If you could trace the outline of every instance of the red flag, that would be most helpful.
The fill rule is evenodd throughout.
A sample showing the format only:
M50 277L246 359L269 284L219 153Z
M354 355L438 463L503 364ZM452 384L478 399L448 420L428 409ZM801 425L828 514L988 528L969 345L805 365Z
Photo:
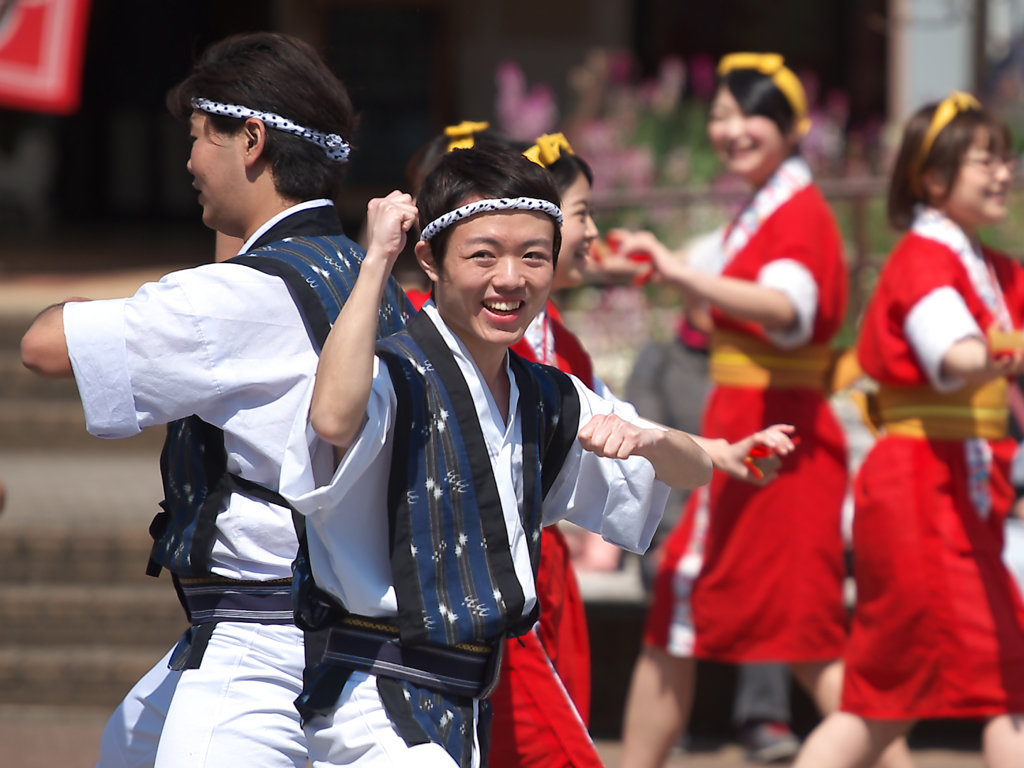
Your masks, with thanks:
M0 0L0 106L31 111L70 115L78 109L81 96L81 74L87 28L89 0Z

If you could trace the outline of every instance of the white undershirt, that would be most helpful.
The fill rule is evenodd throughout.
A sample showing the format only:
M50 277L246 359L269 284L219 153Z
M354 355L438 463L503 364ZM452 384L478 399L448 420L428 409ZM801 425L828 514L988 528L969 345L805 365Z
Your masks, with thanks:
M939 393L950 393L965 385L963 380L943 376L941 371L942 361L953 345L966 338L975 337L983 340L984 336L960 293L950 286L943 286L928 293L913 306L904 320L903 331L930 383Z
M784 329L765 329L765 333L769 340L780 349L791 350L806 345L812 338L818 303L818 286L811 272L802 264L796 260L783 258L771 261L762 267L758 274L757 283L764 287L774 289L784 294L795 308L796 322L792 327Z

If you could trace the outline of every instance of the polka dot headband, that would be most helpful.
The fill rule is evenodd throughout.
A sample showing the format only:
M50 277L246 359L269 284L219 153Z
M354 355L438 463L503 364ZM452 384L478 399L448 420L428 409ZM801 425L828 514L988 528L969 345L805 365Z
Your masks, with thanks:
M350 152L350 145L338 134L326 134L304 127L274 113L260 111L237 105L225 104L201 98L193 98L190 103L194 109L226 117L243 119L254 118L261 120L271 128L296 135L323 148L331 159L340 162L346 162Z
M553 203L547 200L525 197L517 198L502 198L478 200L453 210L439 217L423 228L420 240L429 241L443 230L461 220L482 212L509 210L539 211L553 217L561 228L563 219L560 208Z

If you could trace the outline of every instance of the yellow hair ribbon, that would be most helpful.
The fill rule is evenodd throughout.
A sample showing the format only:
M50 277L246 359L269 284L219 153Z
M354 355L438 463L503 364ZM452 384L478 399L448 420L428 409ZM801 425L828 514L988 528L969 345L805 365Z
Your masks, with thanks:
M939 104L935 111L911 169L911 180L915 193L919 197L924 198L924 191L919 176L936 139L943 129L960 113L970 111L981 111L981 104L970 94L953 90L946 99Z
M795 127L799 136L805 135L810 128L811 122L808 116L808 108L806 94L802 84L794 72L785 66L783 56L775 53L733 53L722 58L716 72L721 78L732 71L740 69L751 69L770 77L772 81L783 94L793 109L796 120Z
M446 151L450 152L456 149L468 149L473 147L475 142L475 134L485 131L490 127L488 121L481 122L463 121L457 125L449 126L444 129L444 135L450 139Z
M533 146L523 152L523 155L535 163L547 168L559 159L563 150L569 154L575 154L571 146L562 133L546 134L539 137Z

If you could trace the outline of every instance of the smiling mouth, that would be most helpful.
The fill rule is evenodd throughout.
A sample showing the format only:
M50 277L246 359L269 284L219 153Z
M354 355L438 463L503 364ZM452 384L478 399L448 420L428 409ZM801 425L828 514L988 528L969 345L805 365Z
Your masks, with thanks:
M483 304L485 308L494 313L500 315L510 315L515 313L523 306L524 302L520 301L485 301Z

